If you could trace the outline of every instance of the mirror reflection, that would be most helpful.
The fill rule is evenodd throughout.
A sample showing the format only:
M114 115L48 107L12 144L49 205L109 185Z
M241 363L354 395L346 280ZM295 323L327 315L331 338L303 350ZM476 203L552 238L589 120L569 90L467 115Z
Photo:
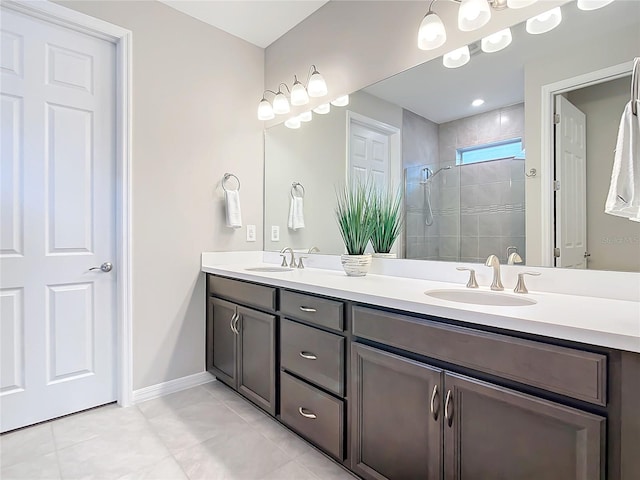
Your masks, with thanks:
M638 2L618 1L591 13L578 10L573 2L562 7L564 21L558 28L543 35L528 35L523 24L512 27L513 43L505 49L488 55L480 50L480 42L470 45L471 61L459 69L445 68L440 57L352 94L346 107L332 107L328 115L313 114L313 120L294 131L280 124L265 131L265 250L277 250L290 245L296 250L335 254L345 252L334 218L335 188L351 178L374 176L377 182L403 187L404 229L393 250L397 257L447 261L483 262L489 254L497 254L502 264L512 261L538 265L640 272L640 224L604 214L620 115L630 97L630 61L640 54L640 11ZM547 131L541 131L541 104L548 99L566 120L555 126L550 120ZM549 137L556 156L544 164L544 137ZM567 84L548 91L543 99L543 86ZM546 245L540 234L547 229L552 237ZM541 184L545 178L555 183L556 191ZM582 150L571 151L572 142L582 145ZM547 203L540 196L544 194L551 197Z

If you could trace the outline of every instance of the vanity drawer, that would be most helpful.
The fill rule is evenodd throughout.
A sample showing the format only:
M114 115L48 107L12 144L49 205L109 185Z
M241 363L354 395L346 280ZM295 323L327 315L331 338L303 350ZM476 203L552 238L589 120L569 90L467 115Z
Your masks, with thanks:
M285 372L281 372L281 421L334 457L340 460L344 460L344 406L343 402L289 375Z
M298 375L341 396L344 396L344 347L345 339L341 336L325 332L315 328L297 323L283 318L281 322L280 344L281 358L281 367Z
M354 335L408 351L487 373L602 406L606 406L607 359L604 355L486 332L424 320L362 307L353 307L352 327Z
M339 301L335 301L308 295L281 290L281 312L285 315L339 331L343 331L343 303Z
M210 274L208 285L209 294L235 301L239 303L258 307L272 311L276 311L276 288L215 276Z

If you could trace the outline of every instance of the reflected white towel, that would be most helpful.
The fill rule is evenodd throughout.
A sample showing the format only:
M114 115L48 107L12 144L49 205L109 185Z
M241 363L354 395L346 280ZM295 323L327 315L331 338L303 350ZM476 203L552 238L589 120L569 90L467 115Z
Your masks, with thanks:
M242 226L241 211L239 194L239 190L226 190L225 193L226 226L232 228L241 228Z
M300 229L305 227L304 216L304 208L303 197L295 196L291 196L290 208L289 212L288 223L288 228L294 230Z
M619 129L609 192L605 205L605 213L628 218L631 220L640 222L640 118L632 114L632 102L630 101L626 106L621 119Z

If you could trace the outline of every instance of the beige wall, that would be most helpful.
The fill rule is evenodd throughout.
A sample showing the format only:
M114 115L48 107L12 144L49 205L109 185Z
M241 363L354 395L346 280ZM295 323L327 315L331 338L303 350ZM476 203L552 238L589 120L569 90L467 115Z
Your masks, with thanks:
M622 111L629 100L631 77L624 77L619 79L570 92L567 96L569 101L586 114L587 190L587 248L591 256L588 263L588 269L640 272L640 223L630 221L625 218L604 214L604 206L609 188L618 128Z
M141 1L114 2L75 1L58 3L133 31L133 156L132 160L133 214L133 382L136 389L204 371L204 330L205 306L204 277L199 271L201 251L262 249L262 241L245 243L245 230L233 231L224 227L220 179L226 171L236 174L242 181L243 224L254 224L262 231L262 170L263 162L262 123L256 120L255 108L263 88L263 50L157 2Z

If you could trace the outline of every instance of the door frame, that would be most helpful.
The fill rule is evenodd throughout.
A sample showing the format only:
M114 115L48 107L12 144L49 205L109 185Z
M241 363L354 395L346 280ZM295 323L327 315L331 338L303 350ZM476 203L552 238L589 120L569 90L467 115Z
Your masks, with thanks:
M555 105L555 96L560 94L617 79L631 74L633 69L633 60L545 85L541 89L541 148L540 169L541 193L541 252L542 266L550 267L554 265L553 251L555 238L555 228L553 224L554 205L553 194L555 143L553 134Z
M116 306L116 369L117 401L120 406L131 406L133 401L132 348L132 259L131 252L132 188L131 184L132 130L131 114L132 108L132 32L121 27L45 0L3 0L3 7L31 17L68 28L72 30L110 42L116 46L116 225L116 289L117 293Z

